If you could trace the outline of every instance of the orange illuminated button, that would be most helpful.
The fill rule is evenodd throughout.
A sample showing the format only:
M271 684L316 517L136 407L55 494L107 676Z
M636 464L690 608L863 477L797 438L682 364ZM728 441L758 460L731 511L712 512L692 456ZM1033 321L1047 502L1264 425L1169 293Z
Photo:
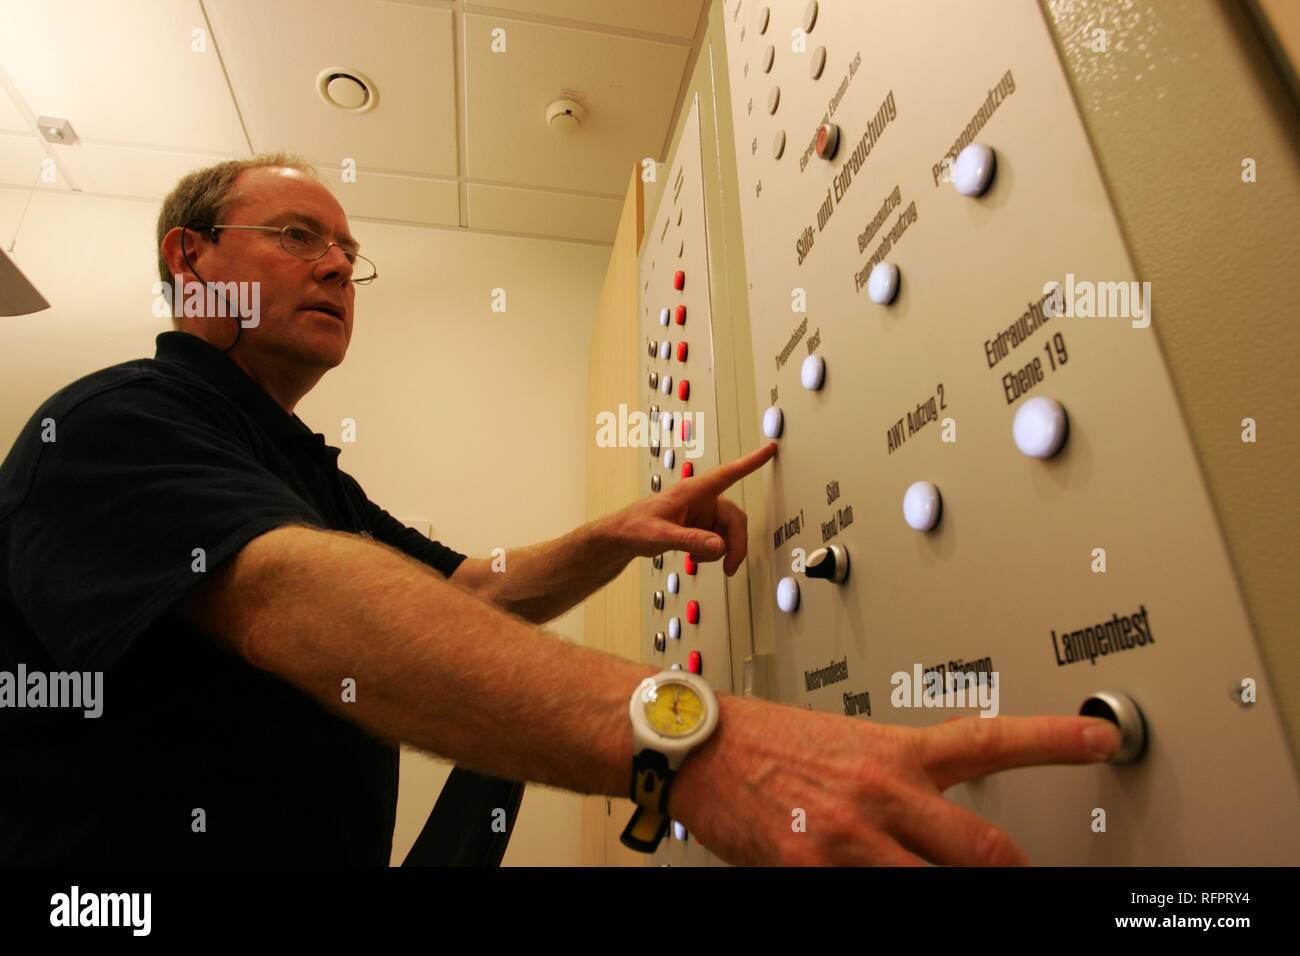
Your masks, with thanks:
M680 341L677 346L677 360L684 363L687 359L688 349L688 345L686 341Z
M686 318L686 309L685 305L677 305L675 312L675 322L679 325L684 325Z
M818 157L827 160L831 159L836 153L839 141L839 126L833 123L826 123L819 127L816 136L816 153Z
M692 576L696 574L698 565L689 554L684 556L684 573Z
M678 398L683 401L688 400L690 391L689 381L684 379L679 381L678 388Z
M693 475L693 464L690 462L685 462L682 466L681 474L683 478L692 477Z
M675 290L683 290L685 282L685 275L684 271L679 270L675 272L673 282Z
M687 622L691 624L698 624L700 615L699 601L694 600L688 601L686 614Z
M690 651L688 658L688 672L698 675L702 673L702 657L700 651Z

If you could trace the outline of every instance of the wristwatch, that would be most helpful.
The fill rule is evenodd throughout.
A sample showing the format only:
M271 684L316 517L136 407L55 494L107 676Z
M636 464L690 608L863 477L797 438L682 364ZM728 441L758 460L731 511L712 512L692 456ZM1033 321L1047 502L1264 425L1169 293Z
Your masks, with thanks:
M703 678L690 672L668 670L646 678L633 693L630 703L630 713L633 729L633 765L631 798L638 806L620 837L622 843L634 850L650 854L656 849L667 831L669 792L681 763L690 752L708 739L718 723L719 707L715 694Z

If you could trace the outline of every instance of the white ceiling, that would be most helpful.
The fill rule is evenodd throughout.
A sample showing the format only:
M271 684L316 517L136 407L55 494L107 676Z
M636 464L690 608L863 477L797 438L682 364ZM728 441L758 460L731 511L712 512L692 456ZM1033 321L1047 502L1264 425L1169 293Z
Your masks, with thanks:
M280 149L298 152L316 164L352 218L607 243L613 239L623 194L635 163L648 156L663 161L685 80L699 50L706 0L328 0L0 0L0 185L159 201L187 171L225 159ZM375 108L360 114L336 110L316 95L316 77L325 69L358 71L376 86ZM566 138L547 129L545 107L563 94L575 96L588 112L582 131ZM79 138L73 145L49 144L38 134L35 118L42 115L68 119ZM46 158L53 160L54 182L41 181ZM340 171L351 160L357 181L344 182Z

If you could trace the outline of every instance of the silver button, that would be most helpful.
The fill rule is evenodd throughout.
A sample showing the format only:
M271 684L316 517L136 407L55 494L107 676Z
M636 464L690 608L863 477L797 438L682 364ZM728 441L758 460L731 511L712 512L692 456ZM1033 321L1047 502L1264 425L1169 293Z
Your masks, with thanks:
M656 474L651 476L651 488L653 492L659 492L661 489L661 480L660 475Z
M1119 764L1132 763L1142 756L1146 743L1146 729L1144 717L1134 701L1122 693L1102 691L1094 694L1086 700L1079 711L1080 715L1105 719L1113 723L1119 728L1121 735L1120 748L1109 758L1108 763Z
M663 610L665 598L663 591L655 590L653 597L654 608L658 610Z
M652 556L652 566L656 569L662 569L663 565L663 558L662 554Z
M652 389L658 387L659 382L658 373L652 370L649 374L649 385Z
M648 339L648 352L651 357L655 356L658 350L658 343L652 339Z
M654 649L656 653L664 653L666 648L665 636L664 632L656 632L654 639Z

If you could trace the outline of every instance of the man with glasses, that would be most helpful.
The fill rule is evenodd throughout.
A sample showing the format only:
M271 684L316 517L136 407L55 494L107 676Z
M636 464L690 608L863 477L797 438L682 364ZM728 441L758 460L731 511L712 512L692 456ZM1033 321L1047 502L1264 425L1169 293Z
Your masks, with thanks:
M163 203L158 222L159 275L204 284L257 283L259 316L245 328L237 315L176 315L154 356L96 372L58 392L35 413L0 469L0 672L103 672L102 712L0 707L0 863L388 863L396 806L399 743L407 743L505 780L534 781L583 792L626 795L633 767L630 696L656 669L571 645L538 629L614 578L633 557L681 551L735 573L747 554L746 516L721 493L776 454L773 444L550 541L512 552L505 574L400 525L337 466L337 452L293 414L298 401L348 352L357 285L375 278L339 204L304 162L278 154L222 164L187 175ZM734 862L1015 863L1024 858L1005 833L940 797L944 787L1009 766L1103 760L1119 743L1113 726L1084 717L963 719L918 732L722 695L717 732L686 759L666 800L668 810L720 856ZM474 779L467 830L493 834L518 802L518 789L485 775ZM806 812L807 829L791 828L793 808Z

